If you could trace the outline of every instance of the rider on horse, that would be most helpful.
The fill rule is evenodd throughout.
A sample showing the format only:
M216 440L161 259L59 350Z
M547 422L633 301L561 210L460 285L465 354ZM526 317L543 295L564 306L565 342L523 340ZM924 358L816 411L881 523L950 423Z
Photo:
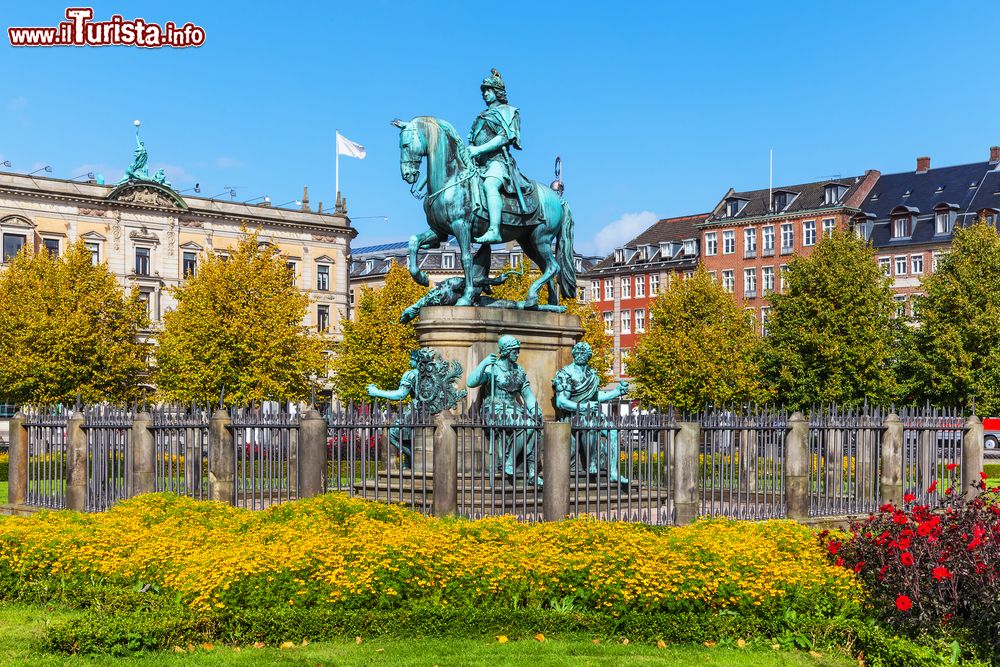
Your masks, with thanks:
M469 149L472 156L483 169L483 184L489 217L489 227L483 235L474 240L478 243L501 243L500 225L503 202L500 188L521 198L522 178L510 153L510 147L520 150L520 116L517 108L507 104L507 97L504 83L498 71L493 69L491 75L485 78L481 85L482 96L488 107L475 119L469 135Z

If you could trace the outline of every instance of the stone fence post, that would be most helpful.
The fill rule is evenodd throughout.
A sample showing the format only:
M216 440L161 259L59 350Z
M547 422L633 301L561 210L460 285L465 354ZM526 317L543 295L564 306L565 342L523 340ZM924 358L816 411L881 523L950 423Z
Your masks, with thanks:
M66 485L65 500L67 509L81 512L85 511L87 491L89 461L87 439L83 426L84 421L83 414L79 411L73 411L67 420L66 433Z
M785 500L788 518L798 521L805 521L809 515L809 473L811 464L809 446L809 423L802 413L797 411L789 417L785 445Z
M984 438L982 420L974 414L966 420L962 446L962 460L961 465L962 491L968 493L970 498L976 498L980 493L979 484L981 480L980 475L984 468Z
M10 445L8 471L8 503L14 505L22 505L26 503L26 499L28 484L27 476L28 470L28 436L27 429L24 425L25 417L19 410L9 422Z
M298 488L298 498L310 498L323 494L328 463L327 440L327 422L314 407L310 407L300 418L299 429L297 466Z
M209 428L209 458L210 464L209 471L210 499L230 504L235 504L235 463L234 440L232 429L232 421L227 410L223 407L216 411L210 419Z
M546 421L544 425L543 438L543 458L542 465L544 472L543 503L543 516L546 521L557 521L568 517L569 509L570 453L572 446L572 432L570 423L558 421ZM619 461L611 461L609 465L618 466Z
M434 429L433 442L433 515L439 517L457 514L458 459L458 437L455 427L456 419L451 410L447 409L433 416Z
M880 467L880 494L882 503L892 503L898 507L902 505L903 490L902 473L904 430L900 418L894 413L890 413L883 421L883 434Z
M700 505L698 495L699 460L701 437L701 425L697 422L679 422L674 441L672 475L674 498L674 516L675 525L681 526L690 524L696 519L700 511Z
M134 416L132 424L132 464L131 477L128 490L129 497L155 492L155 473L156 467L154 438L151 430L152 422L151 416L148 412L144 411Z

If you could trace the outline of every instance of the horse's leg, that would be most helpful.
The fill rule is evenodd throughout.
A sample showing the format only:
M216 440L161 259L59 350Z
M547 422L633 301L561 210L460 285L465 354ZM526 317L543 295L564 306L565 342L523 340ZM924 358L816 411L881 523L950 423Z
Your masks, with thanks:
M424 249L430 247L433 243L438 241L438 233L431 229L428 229L421 233L411 236L408 243L408 268L411 275L418 284L425 286L429 286L429 278L427 274L419 269L417 261L417 254L420 249Z
M546 259L533 241L531 236L527 238L519 241L521 247L525 254L536 266L543 267L546 265ZM555 278L550 278L546 285L548 289L547 302L550 305L559 305L559 301Z
M537 253L539 260L533 260L543 269L540 277L533 282L529 288L524 304L526 308L535 308L538 304L538 295L541 287L551 280L558 274L559 268L558 263L552 251L553 236L545 225L538 225L530 231L530 242L521 244L527 255L530 246ZM549 303L552 303L553 296L558 304L558 295L554 293L550 287Z
M456 305L461 306L474 305L475 292L473 255L471 251L471 228L464 220L458 219L452 222L452 230L459 246L461 260L465 282L463 295L459 299Z

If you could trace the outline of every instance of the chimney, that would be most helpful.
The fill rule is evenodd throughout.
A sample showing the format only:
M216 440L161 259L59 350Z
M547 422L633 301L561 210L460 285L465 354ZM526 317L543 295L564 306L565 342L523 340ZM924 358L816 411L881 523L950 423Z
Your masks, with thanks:
M308 186L304 186L303 196L301 202L301 211L310 211L309 201L308 194Z
M1000 146L992 146L990 149L990 164L995 164L1000 163Z
M931 157L918 157L917 160L916 173L926 173L930 168Z

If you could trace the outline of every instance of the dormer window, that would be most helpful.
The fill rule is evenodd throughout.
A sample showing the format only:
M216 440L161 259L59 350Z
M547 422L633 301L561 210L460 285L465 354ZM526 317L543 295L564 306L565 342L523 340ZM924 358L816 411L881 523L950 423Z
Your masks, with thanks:
M788 195L784 192L774 192L772 195L772 212L781 212L787 207L788 201Z
M911 236L912 224L912 216L908 214L892 217L892 238L906 238Z
M509 256L509 262L512 267L516 268L520 266L522 259L521 253L511 252Z
M370 272L374 270L376 260L372 259L368 259L365 263L365 268L366 272Z
M951 234L953 230L956 217L955 209L948 205L938 205L935 209L935 235L942 235Z
M575 262L575 269L578 273L583 271L583 263L582 259L576 257Z
M746 200L735 198L731 198L727 200L727 213L728 217L734 217L738 215L746 203Z
M825 186L824 191L824 205L834 205L838 203L847 191L847 186L836 184L830 184Z
M692 256L696 255L697 251L697 243L695 239L688 239L683 241L683 251L684 255L688 256Z
M442 253L442 269L454 269L455 265L455 255L452 253Z
M619 264L624 263L625 259L625 252L624 248L616 248L615 251L615 263Z

